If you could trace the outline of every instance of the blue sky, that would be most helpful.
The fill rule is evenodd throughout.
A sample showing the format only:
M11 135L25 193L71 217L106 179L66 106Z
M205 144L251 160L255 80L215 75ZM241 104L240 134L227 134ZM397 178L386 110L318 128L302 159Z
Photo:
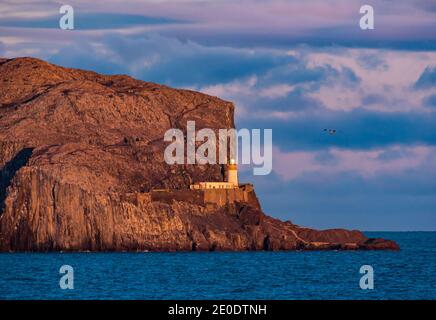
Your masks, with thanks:
M242 171L242 180L255 182L264 210L271 215L303 225L319 228L342 227L367 230L436 230L436 2L421 0L397 1L371 1L375 12L375 29L363 31L359 29L359 1L314 0L310 1L258 0L108 1L100 4L83 1L68 1L75 10L75 31L65 31L58 28L60 1L9 1L0 3L0 57L34 56L65 66L89 69L104 73L123 73L144 80L197 90L232 101L237 105L236 120L238 128L273 128L273 173L268 176L252 176L250 171ZM333 136L324 133L323 128L335 128L339 132Z

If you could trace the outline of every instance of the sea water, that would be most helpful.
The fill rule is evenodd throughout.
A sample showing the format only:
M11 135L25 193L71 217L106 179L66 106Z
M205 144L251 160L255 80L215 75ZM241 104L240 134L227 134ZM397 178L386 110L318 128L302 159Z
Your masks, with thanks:
M401 251L359 251L263 252L200 252L176 253L0 253L0 299L436 299L436 232L367 232L369 237L382 237L397 241L401 247ZM374 289L362 290L359 284L362 276L359 272L361 265L371 265L374 271ZM61 289L59 268L65 264L73 267L74 289Z

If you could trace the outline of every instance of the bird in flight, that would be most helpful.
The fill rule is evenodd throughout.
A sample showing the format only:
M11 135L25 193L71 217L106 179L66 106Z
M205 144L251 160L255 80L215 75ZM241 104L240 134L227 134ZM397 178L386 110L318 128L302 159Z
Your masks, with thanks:
M324 132L328 133L330 135L334 135L338 132L337 131L336 129L324 129Z

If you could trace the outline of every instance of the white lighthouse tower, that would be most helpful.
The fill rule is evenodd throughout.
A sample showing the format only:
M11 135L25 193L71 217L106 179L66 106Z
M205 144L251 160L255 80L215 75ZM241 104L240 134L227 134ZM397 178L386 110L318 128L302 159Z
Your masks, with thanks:
M234 159L230 159L230 161L228 165L227 166L227 181L228 183L233 185L233 187L237 188L239 185L238 180L237 165L235 160Z

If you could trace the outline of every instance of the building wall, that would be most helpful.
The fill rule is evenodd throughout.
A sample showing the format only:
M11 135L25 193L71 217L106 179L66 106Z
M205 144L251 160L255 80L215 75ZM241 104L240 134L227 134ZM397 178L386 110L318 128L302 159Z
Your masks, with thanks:
M151 200L156 201L168 203L172 203L174 200L179 201L183 201L188 202L199 205L204 206L204 194L203 190L179 190L163 189L155 190L151 191Z
M248 194L244 190L233 188L235 189L208 189L204 190L204 200L205 204L214 204L220 206L224 206L227 204L237 202L244 202L248 201Z
M227 181L232 184L236 186L238 186L238 174L236 168L234 169L228 169L227 174Z
M206 189L229 189L234 188L236 187L232 184L228 182L201 182L197 184L195 184L190 186L190 189L196 190L201 189L201 190Z
M203 206L224 206L238 202L248 202L255 206L259 206L259 204L252 185L246 184L238 188L228 189L213 189L191 190L169 190L171 189L153 190L151 194L152 201L157 201L169 203L176 201L184 201Z

